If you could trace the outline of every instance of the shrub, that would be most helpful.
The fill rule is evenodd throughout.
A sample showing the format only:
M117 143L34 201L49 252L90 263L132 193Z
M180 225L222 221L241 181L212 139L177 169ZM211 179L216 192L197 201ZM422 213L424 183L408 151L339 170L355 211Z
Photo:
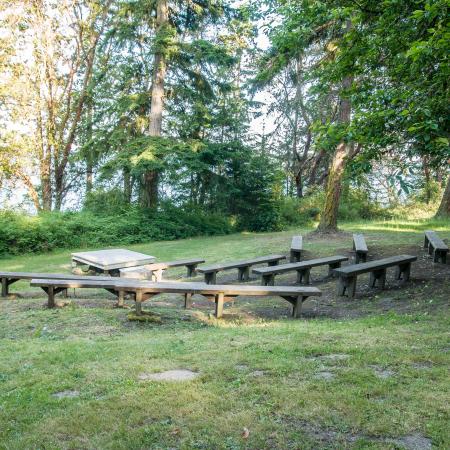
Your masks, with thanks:
M0 212L0 255L33 252L44 252L59 248L94 246L108 246L122 244L131 244L155 240L169 240L204 235L214 235L231 233L233 229L228 219L219 214L208 214L201 211L192 209L188 210L163 205L159 210L155 211L133 208L123 209L114 214L95 214L90 211L58 213L45 213L38 216L32 216L5 211Z

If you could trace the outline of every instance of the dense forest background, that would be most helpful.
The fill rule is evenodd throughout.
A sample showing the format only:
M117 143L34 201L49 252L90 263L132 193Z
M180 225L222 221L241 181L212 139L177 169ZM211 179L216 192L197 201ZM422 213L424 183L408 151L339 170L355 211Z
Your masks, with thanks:
M449 82L450 29L448 0L344 0L243 0L48 0L0 1L0 253L47 250L60 246L106 245L231 232L235 230L267 231L315 221L322 232L336 232L338 221L398 217L450 217Z

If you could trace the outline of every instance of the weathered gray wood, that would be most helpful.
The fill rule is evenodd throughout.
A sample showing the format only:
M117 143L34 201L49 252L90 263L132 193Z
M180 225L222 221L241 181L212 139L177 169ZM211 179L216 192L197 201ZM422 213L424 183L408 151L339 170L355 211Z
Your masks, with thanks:
M153 272L153 281L161 281L164 271L170 268L176 267L180 267L185 266L187 269L187 277L192 277L196 274L197 266L200 264L205 262L205 260L201 258L191 258L187 259L184 259L165 262L158 262L150 264L145 265L144 267L149 270Z
M279 261L287 257L284 255L267 255L269 256L258 257L250 259L225 263L219 263L208 266L199 267L196 272L204 274L205 282L209 284L216 284L216 274L221 271L238 268L238 274L239 280L241 276L246 280L246 272L249 274L251 266L257 264L266 263L270 266L278 265Z
M117 292L135 293L136 311L138 314L140 310L140 303L153 296L164 293L179 293L185 295L199 294L209 298L222 298L222 303L226 301L234 301L234 297L242 295L251 296L267 296L294 297L302 296L305 297L321 295L321 291L314 287L279 286L275 287L252 286L246 285L209 285L202 283L164 282L158 283L144 282L130 279L110 278L107 280L53 280L49 279L43 280L34 279L30 282L32 286L39 286L48 291L51 287L53 289L82 288L101 288L109 290L113 290ZM220 301L218 307L220 311ZM216 297L220 295L223 297Z
M303 245L302 236L298 235L300 236L294 236L292 239L290 250L290 262L299 262L301 258L301 254L303 249Z
M370 278L369 285L373 288L378 282L378 286L382 289L385 287L386 275L386 268L400 266L396 273L396 277L398 276L398 272L400 269L400 277L403 273L406 282L409 278L411 263L417 260L417 256L405 255L399 255L359 264L355 264L337 269L334 269L334 273L339 276L338 291L338 295L344 295L347 290L350 297L354 297L356 288L356 280L358 275L364 273L370 273Z
M135 295L135 310L137 315L141 315L142 313L143 292L142 290L136 290Z
M72 261L78 263L95 267L104 271L109 271L129 267L140 266L151 263L155 261L155 256L148 255L124 249L109 249L107 250L103 250L88 252L80 252L72 254Z
M329 264L329 274L333 274L332 270L343 262L348 260L348 257L339 255L335 256L327 257L279 265L275 267L259 267L253 269L253 273L262 275L262 284L265 285L269 284L273 285L275 275L288 272L297 271L297 282L301 283L304 278L308 284L310 281L310 272L311 268Z
M424 247L428 249L428 253L433 256L433 262L437 263L438 262L445 264L447 260L447 256L449 252L449 248L438 235L435 231L431 230L425 231Z
M366 262L367 258L368 249L365 240L364 236L361 234L353 234L353 249L355 252L355 263L357 264L361 262Z
M220 293L218 294L217 294L215 302L215 317L217 318L221 318L223 314L224 298L224 293Z
M191 308L192 304L192 294L190 293L185 293L185 300L184 307L187 309Z
M9 292L8 291L9 284L8 283L8 279L6 277L2 277L1 282L2 280L2 297L7 297Z

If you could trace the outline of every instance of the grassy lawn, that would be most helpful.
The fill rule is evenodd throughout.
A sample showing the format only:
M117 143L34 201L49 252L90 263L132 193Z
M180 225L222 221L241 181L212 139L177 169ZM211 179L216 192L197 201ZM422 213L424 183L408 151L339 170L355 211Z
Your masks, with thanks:
M411 283L403 286L393 281L390 273L386 291L369 290L366 277L360 277L355 300L335 296L335 281L322 279L326 269L313 271L314 284L324 291L323 297L305 302L303 319L290 320L288 303L282 300L241 298L225 308L223 320L212 318L212 305L198 297L192 310L183 310L181 296L161 296L144 306L161 315L162 324L129 322L126 310L113 308L114 296L102 291L77 291L66 308L46 310L44 295L23 282L12 285L11 291L18 294L0 301L0 449L129 449L276 449L359 448L405 449L449 448L449 332L450 265L434 265L421 248L423 229L435 228L444 239L450 239L450 224L443 222L375 222L344 225L345 231L364 231L371 259L403 252L420 256L413 268ZM154 255L160 260L197 256L213 262L287 251L293 233L304 233L305 258L336 254L351 255L351 234L328 237L307 234L312 230L294 230L278 233L246 234L134 245L127 248ZM41 255L26 255L0 260L0 270L69 272L71 249ZM148 374L172 369L189 369L199 374L194 380L179 382L146 381ZM219 282L234 283L236 274L230 271L219 275ZM277 284L294 284L295 273L277 278ZM167 278L182 279L183 270L168 271Z

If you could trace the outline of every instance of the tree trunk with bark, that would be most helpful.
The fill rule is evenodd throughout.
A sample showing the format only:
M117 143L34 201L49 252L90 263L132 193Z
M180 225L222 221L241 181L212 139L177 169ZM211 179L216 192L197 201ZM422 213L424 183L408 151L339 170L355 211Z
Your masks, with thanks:
M338 145L332 159L328 173L328 178L326 188L325 202L319 223L318 230L322 232L334 232L338 231L337 223L337 219L340 200L342 187L342 181L347 157L351 149L351 145L343 139ZM344 125L350 123L351 113L351 101L347 98L341 96L339 115L339 122ZM342 87L343 91L349 89L353 81L352 77L348 76L343 80Z
M450 217L450 176L449 174L447 181L446 187L438 210L436 216L437 217Z
M149 130L149 136L161 136L162 128L162 120L164 105L164 87L167 68L167 63L164 49L159 47L162 44L157 44L154 56L154 65L152 78L151 97L151 104ZM143 197L144 206L152 208L157 206L158 200L158 189L159 173L155 170L150 170L145 173L143 177L144 194ZM169 21L167 0L158 0L157 6L156 29L156 35L166 32L166 28Z

